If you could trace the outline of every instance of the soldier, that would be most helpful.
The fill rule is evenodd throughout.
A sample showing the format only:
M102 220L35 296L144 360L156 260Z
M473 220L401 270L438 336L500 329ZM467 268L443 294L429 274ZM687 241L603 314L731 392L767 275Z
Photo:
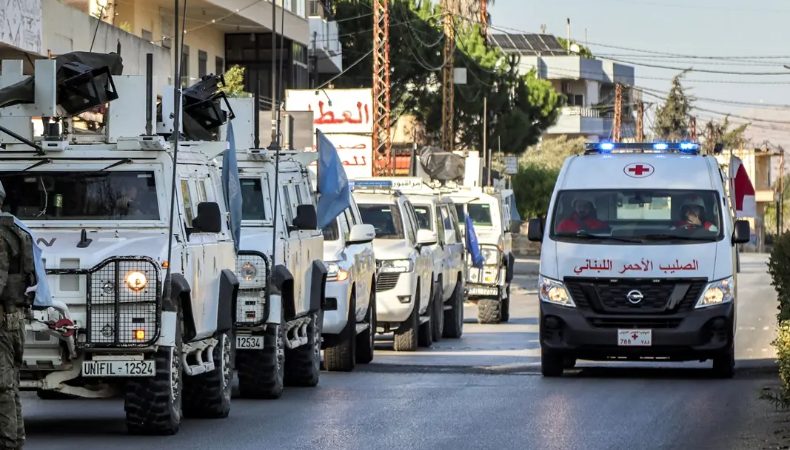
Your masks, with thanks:
M22 364L25 338L25 318L32 305L36 284L33 242L31 236L16 225L13 216L3 213L0 217L0 449L22 449L25 441L25 434L19 394L19 375ZM0 183L0 211L5 198L5 190Z

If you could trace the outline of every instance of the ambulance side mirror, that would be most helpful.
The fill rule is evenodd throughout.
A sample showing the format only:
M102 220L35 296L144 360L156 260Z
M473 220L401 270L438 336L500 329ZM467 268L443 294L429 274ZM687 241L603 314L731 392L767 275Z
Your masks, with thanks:
M534 242L542 242L544 232L543 227L543 221L539 218L534 218L529 220L528 229L528 240Z
M737 220L734 225L734 230L733 234L732 239L733 244L739 244L748 243L750 240L750 226L748 221L744 220Z

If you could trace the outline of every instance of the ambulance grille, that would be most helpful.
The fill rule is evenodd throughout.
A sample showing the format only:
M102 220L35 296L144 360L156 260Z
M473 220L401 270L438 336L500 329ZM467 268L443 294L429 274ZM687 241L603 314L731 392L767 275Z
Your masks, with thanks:
M574 302L580 310L590 310L602 314L671 314L689 311L693 309L707 282L707 279L623 279L567 277L564 281ZM633 303L627 298L631 291L638 291L643 297L640 301Z

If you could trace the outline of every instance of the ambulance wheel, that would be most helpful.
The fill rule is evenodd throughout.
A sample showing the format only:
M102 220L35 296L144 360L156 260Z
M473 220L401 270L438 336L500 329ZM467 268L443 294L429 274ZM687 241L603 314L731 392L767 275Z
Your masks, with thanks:
M212 371L198 375L184 378L184 391L183 404L184 416L188 418L201 418L205 419L226 418L229 414L231 407L231 395L233 370L232 365L232 340L231 333L224 333L218 337L218 344L213 350L212 355L215 367Z
M734 377L735 367L735 360L734 343L727 352L713 358L713 366L712 370L714 377L724 379L730 379Z
M135 435L173 435L178 433L182 416L183 373L181 364L182 340L182 314L179 310L175 330L176 341L174 347L160 347L154 355L155 377L135 378L125 382L125 399L126 425L129 433Z
M461 337L463 333L464 307L464 298L461 280L459 279L456 284L451 301L452 308L444 311L444 324L443 337L457 339Z
M352 289L348 305L347 321L346 325L337 338L337 342L332 346L325 349L324 367L328 371L334 371L351 372L355 367L355 356L356 351L355 347L356 341L356 296L355 289Z
M315 387L319 382L321 361L322 333L322 325L323 311L319 311L312 314L306 330L308 342L305 344L293 349L286 349L285 360L285 384L288 386L307 387Z
M418 346L419 316L419 306L416 302L408 319L401 324L394 334L394 350L398 352L403 351L415 351ZM419 288L416 292L415 299L419 299Z
M501 314L500 323L508 323L510 316L510 306L511 300L510 295L511 287L508 283L506 290L506 298L501 299Z
M499 299L480 299L478 302L478 323L483 324L496 324L500 322L501 318L501 303Z
M541 374L545 377L562 377L566 362L564 356L551 353L541 349Z
M367 364L373 361L375 350L375 337L377 329L376 304L375 291L375 283L371 283L371 292L365 322L368 326L366 330L360 333L356 337L356 362L360 364Z

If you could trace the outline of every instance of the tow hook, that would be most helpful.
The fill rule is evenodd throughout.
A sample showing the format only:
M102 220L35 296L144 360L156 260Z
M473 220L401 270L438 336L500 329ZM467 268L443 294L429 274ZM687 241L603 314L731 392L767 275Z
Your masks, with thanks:
M75 332L78 328L71 320L64 318L54 322L47 322L46 325L51 329L60 333L65 337L71 337Z

